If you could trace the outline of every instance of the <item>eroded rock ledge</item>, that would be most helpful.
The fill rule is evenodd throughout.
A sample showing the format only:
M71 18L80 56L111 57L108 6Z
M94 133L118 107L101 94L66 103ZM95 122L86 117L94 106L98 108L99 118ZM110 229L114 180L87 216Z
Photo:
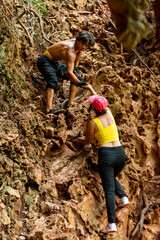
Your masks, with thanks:
M148 6L149 8L148 0L135 0L137 1L130 0L132 1L124 0L107 0L107 2L111 10L113 18L115 22L116 26L116 34L119 41L125 48L130 49L134 49L141 40L143 38L149 34L150 33L152 29L151 24L149 24L145 16L144 15L144 11Z

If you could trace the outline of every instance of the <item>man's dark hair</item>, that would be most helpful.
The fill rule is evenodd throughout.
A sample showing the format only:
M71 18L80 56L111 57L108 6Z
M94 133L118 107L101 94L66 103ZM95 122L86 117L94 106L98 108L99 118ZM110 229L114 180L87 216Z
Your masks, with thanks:
M100 116L106 114L107 110L106 112L106 109L101 112L100 112L94 108L94 110L97 116Z
M92 35L92 34L85 30L82 30L78 35L76 38L76 40L81 41L82 41L83 44L86 44L89 40L89 46L93 46L95 44L95 40Z

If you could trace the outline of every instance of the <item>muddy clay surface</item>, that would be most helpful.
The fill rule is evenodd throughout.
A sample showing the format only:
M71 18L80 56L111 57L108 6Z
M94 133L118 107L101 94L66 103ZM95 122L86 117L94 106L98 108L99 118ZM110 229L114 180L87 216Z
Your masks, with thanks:
M73 1L39 1L40 5L34 3L30 5L22 1L4 0L0 6L3 16L0 23L0 113L0 227L0 240L100 240L104 239L125 240L160 240L160 234L160 126L160 45L157 39L156 25L157 11L154 15L155 1L146 11L146 16L152 27L150 34L139 43L136 48L137 52L123 48L118 41L110 10L105 1L94 2L89 0ZM122 145L127 155L126 166L118 177L130 201L130 206L126 208L116 208L116 221L118 232L111 237L106 235L100 236L99 231L107 225L107 215L103 190L98 171L97 158L97 144L83 146L76 144L76 138L84 134L89 120L94 117L94 113L89 107L88 99L90 92L81 88L73 106L58 115L47 116L45 112L45 90L46 84L36 65L37 59L51 43L75 37L81 29L86 29L92 33L96 41L95 46L83 53L79 68L83 72L85 81L91 83L98 94L106 96L116 121ZM69 95L70 81L59 81L60 90L55 94L55 105L57 109ZM143 220L141 228L132 236L140 220ZM116 206L120 201L116 195ZM145 214L142 219L143 210L146 209ZM148 68L143 64L142 60L147 64Z

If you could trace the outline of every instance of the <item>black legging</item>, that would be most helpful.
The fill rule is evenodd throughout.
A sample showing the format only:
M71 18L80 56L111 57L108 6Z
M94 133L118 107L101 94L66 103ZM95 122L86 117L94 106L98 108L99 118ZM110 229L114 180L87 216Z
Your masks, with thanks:
M125 163L126 156L122 146L117 146L119 147L103 147L99 148L98 153L98 161L99 169L103 187L105 194L107 211L108 219L108 223L115 223L115 192L121 198L125 196L127 196L126 195L123 190L121 185L115 178L120 172L123 168Z

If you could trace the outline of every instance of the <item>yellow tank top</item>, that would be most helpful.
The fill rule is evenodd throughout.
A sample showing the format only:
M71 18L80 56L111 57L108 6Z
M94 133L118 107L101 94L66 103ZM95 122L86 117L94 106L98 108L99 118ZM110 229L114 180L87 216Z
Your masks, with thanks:
M98 128L99 131L95 133L95 137L98 141L99 145L102 145L104 143L116 141L120 140L119 139L118 133L114 118L112 114L108 111L108 112L110 115L113 121L113 124L110 125L104 128L101 122L98 117L92 120L96 123L96 124Z

